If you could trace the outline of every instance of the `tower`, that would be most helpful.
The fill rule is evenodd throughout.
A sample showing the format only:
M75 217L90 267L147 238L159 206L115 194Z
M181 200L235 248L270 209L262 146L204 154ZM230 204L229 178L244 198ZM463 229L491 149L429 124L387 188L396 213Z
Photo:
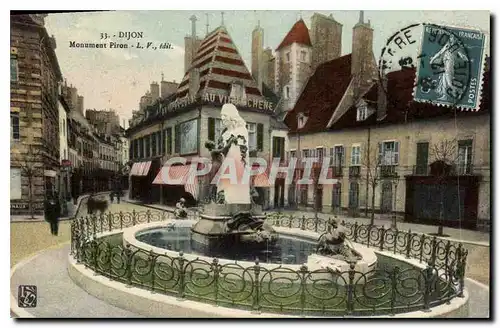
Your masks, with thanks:
M263 77L263 50L264 30L260 26L260 20L258 24L255 28L252 33L252 53L251 72L258 85L259 89L263 88L262 87Z
M317 67L317 66L323 63L337 58L341 56L342 34L342 25L334 19L332 15L326 16L318 13L314 13L311 19L311 26L310 35L313 48L312 57L312 73Z
M279 95L283 100L282 105L285 111L291 110L294 106L301 92L311 73L311 68L312 46L308 29L304 21L301 19L296 22L280 44L276 49L275 60L275 80L274 87L275 93Z

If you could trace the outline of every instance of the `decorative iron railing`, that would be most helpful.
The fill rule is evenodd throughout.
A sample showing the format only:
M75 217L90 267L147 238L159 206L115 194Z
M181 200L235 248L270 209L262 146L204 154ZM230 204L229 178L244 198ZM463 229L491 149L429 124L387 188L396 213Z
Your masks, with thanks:
M467 252L461 244L424 235L372 226L341 222L351 241L426 263L425 268L420 268L403 261L391 266L385 257L379 257L377 268L368 273L357 272L355 263L349 263L349 268L344 272L335 272L329 269L311 270L304 264L297 270L282 265L272 269L256 260L250 267L237 262L222 265L217 258L208 261L198 258L191 260L186 258L181 250L176 257L123 246L121 240L114 241L108 237L99 237L100 233L126 228L139 224L174 219L172 212L148 212L112 213L75 219L71 224L71 253L77 262L99 274L129 285L174 296L180 299L189 299L258 312L262 311L304 315L343 316L393 315L398 313L414 311L427 311L456 297L463 297L465 271ZM267 214L267 221L275 226L315 231L321 234L327 231L328 221L320 218L293 217L279 213Z

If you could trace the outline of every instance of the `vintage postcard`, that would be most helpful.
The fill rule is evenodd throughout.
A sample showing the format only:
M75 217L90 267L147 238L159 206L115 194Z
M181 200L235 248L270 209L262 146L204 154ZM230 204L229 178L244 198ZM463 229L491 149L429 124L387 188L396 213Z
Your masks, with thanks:
M490 13L486 11L185 11L10 12L10 231L11 247L10 310L12 318L387 318L490 318L491 126Z

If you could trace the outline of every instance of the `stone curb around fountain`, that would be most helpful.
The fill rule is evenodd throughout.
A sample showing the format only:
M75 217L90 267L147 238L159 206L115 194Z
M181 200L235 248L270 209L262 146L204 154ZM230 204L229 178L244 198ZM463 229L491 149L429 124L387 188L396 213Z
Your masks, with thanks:
M153 316L157 315L154 309L175 306L177 310L184 307L191 311L201 311L223 317L258 318L279 317L288 317L327 318L323 316L303 316L283 315L272 313L263 313L256 314L248 310L243 310L213 305L213 304L179 299L175 297L156 293L143 289L126 285L120 282L114 281L99 275L79 264L70 256L68 269L71 277L75 283L92 295L106 302L118 307L147 316ZM451 300L449 304L444 304L431 308L428 312L418 311L393 315L373 316L358 316L354 318L454 318L467 317L469 312L469 292L464 289L463 298L456 297ZM128 245L126 238L135 240L135 235L138 231L151 229L165 226L172 220L154 222L105 233L101 236L123 233L123 244ZM373 249L375 253L402 261L422 269L427 266L415 259L407 259L401 255ZM283 228L291 231L287 234L308 239L317 237L318 233L297 229ZM156 247L137 241L145 246L143 250L155 248ZM124 299L134 299L123 305ZM141 302L149 304L145 307ZM211 305L212 310L206 308ZM163 252L166 250L157 248ZM139 309L134 305L140 305Z

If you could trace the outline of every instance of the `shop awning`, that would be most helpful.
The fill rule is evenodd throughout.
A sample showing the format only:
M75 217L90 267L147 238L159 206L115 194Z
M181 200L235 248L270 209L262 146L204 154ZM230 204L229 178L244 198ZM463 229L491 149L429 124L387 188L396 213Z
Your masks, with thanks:
M141 176L147 176L149 172L151 165L151 161L145 161L147 162L143 162L141 166Z
M198 180L196 176L188 180L190 171L191 165L179 165L175 166L163 166L154 180L152 184L169 185L184 185L185 191L193 195L194 198L196 199L198 195Z
M137 163L133 163L132 167L130 171L130 175L132 176L136 176L138 175L139 167L140 169L140 164L138 161Z

